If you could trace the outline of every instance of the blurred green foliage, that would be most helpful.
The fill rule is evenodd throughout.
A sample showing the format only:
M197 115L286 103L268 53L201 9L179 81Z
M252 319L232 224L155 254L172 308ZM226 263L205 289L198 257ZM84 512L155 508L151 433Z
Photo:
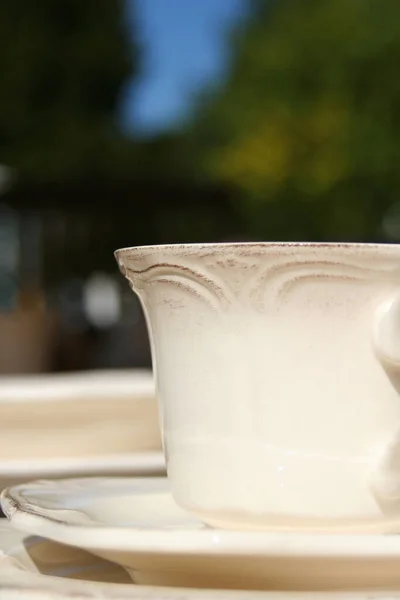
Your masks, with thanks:
M2 49L0 55L1 88L0 93L0 161L13 166L21 176L49 180L117 169L124 155L130 150L128 141L123 138L115 122L115 113L126 78L137 72L138 58L134 40L129 38L124 19L122 0L64 0L60 2L52 0L3 0L0 4L0 37Z
M145 140L126 136L117 119L124 86L138 75L141 65L141 50L133 22L128 24L124 0L1 0L0 8L0 163L11 167L15 178L0 200L16 209L24 219L32 212L40 215L43 271L44 282L52 284L72 276L84 275L95 269L116 270L113 251L118 246L216 237L229 228L229 207L225 192L203 181L198 183L194 175L197 147L190 152L180 131L167 133Z
M0 164L10 165L18 174L17 183L25 182L29 185L38 183L109 180L113 181L130 180L191 181L195 176L195 150L191 154L180 131L163 133L153 139L137 139L125 135L118 120L118 113L125 84L135 80L141 69L141 49L133 21L128 24L124 0L1 0L0 5Z
M262 238L382 240L388 233L381 228L382 219L399 200L400 182L400 1L392 0L255 0L250 18L231 35L232 67L226 82L219 91L212 93L201 105L192 135L197 144L204 173L209 177L227 182L239 191L239 206L248 232L254 237Z
M146 141L125 137L117 122L118 107L125 83L140 72L140 48L132 31L127 30L123 0L3 0L0 4L0 161L17 170L17 184L7 199L17 207L46 196L37 184L53 182L58 185L57 208L85 200L91 206L90 194L96 195L119 218L118 237L124 243L220 238L341 240L380 241L400 239L400 78L400 1L392 0L249 0L249 17L228 36L232 62L226 78L213 90L204 90L189 125ZM63 181L95 181L95 191L69 192ZM128 221L114 206L114 197L119 206L139 207L144 218ZM52 187L47 196L53 198Z

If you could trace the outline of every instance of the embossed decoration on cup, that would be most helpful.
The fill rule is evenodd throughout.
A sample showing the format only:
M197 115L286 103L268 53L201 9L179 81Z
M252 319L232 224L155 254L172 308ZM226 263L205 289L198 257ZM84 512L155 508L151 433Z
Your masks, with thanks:
M400 515L400 253L399 245L286 243L251 243L243 244L194 244L129 248L116 251L117 262L141 301L147 318L158 390L165 451L174 497L180 505L200 516L206 522L220 527L326 529L382 527Z

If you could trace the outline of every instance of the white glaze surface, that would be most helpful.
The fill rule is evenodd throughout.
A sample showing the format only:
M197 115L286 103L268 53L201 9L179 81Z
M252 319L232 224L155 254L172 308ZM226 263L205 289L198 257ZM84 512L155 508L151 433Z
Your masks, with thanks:
M74 458L21 459L0 461L0 491L6 487L37 479L89 476L148 476L165 475L166 469L164 455L160 450L152 452L137 452L126 454L104 455Z
M155 393L154 382L151 371L140 369L134 369L122 370L105 370L85 371L59 374L4 376L0 377L0 405L31 402L35 403L47 402L78 401L82 400L82 396L95 402L101 399L107 400L114 397L130 399L133 393L149 398L153 398Z
M151 372L142 370L98 371L58 375L43 375L0 378L0 461L33 458L84 458L97 455L127 453L134 451L152 451L161 449L161 443L154 380Z
M203 244L131 248L115 252L120 267L141 299L147 316L159 395L168 472L176 502L220 527L291 527L321 529L374 526L384 530L400 516L400 328L400 311L385 309L397 300L400 289L400 246L392 245L266 243L262 244Z
M275 593L243 592L165 588L133 585L125 570L114 564L79 549L63 545L35 536L30 536L14 529L4 519L0 524L0 600L87 600L93 598L105 600L219 600L256 600L261 597L271 600L303 600L305 595L293 593L284 594L277 599ZM365 595L355 594L335 594L334 598L341 600L364 600ZM317 595L316 600L322 600L321 596Z
M172 497L167 479L140 479L92 478L50 482L42 481L16 487L3 493L2 498L3 507L12 524L23 531L86 550L124 566L137 584L147 585L299 591L338 590L400 590L400 538L396 536L368 535L302 535L297 533L275 534L263 532L229 531L210 528L177 506Z

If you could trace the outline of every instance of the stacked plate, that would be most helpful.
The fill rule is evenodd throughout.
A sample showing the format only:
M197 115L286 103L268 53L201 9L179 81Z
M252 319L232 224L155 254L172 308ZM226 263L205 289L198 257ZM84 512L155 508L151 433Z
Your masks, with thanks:
M391 536L349 536L282 534L262 532L219 530L208 527L175 504L166 478L112 478L105 477L32 482L11 488L2 492L2 505L11 523L0 525L0 596L2 600L23 599L98 598L113 600L118 598L177 599L235 597L251 599L259 596L276 598L324 598L332 596L340 598L400 598L394 591L400 589L400 544L398 538Z
M36 478L48 478L90 475L156 475L165 473L165 464L162 452L154 384L152 372L143 370L103 371L76 374L15 377L2 377L0 389L0 488Z
M335 592L305 593L249 591L213 590L165 587L146 587L130 584L126 572L115 564L96 557L85 552L36 537L27 537L13 529L7 523L0 526L1 553L0 560L0 596L2 600L86 600L93 599L114 600L257 600L262 598L269 600L394 600L400 597L397 593Z
M162 452L154 380L151 372L143 370L89 372L61 375L2 377L0 389L0 489L26 481L37 479L53 480L55 487L59 485L56 480L63 477L105 475L127 477L165 475L165 460ZM72 548L66 548L19 532L5 520L0 522L0 598L45 598L79 596L79 589L87 598L88 589L85 582L74 587L72 579L118 582L130 581L126 571L110 563L95 559L86 553ZM98 594L96 585L93 594Z

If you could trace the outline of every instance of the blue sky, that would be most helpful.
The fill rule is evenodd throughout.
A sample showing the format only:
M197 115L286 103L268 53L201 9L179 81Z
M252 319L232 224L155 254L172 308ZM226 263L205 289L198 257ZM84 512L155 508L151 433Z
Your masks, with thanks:
M223 75L227 62L227 50L224 38L225 31L245 13L246 0L127 0L127 20L135 22L143 50L143 74L134 85L128 85L122 104L122 118L127 130L151 133L164 129L179 122L188 112L194 92L209 82L215 82Z

